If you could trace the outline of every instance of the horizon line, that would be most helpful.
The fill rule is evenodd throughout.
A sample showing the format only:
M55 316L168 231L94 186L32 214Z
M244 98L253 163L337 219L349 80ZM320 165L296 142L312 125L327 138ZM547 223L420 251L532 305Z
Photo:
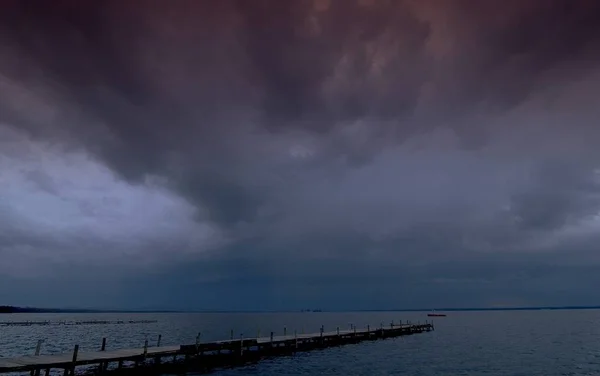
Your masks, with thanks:
M47 308L35 307L7 306L0 305L0 308L9 308L14 310L6 313L340 313L363 312L426 312L435 311L458 312L481 311L516 311L539 310L569 310L600 309L600 305L579 305L557 306L528 306L506 307L458 307L452 308L448 307L424 308L376 309L343 309L339 310L333 309L328 310L322 309L297 309L275 310L246 310L200 309L191 310L181 309L110 309L88 308Z

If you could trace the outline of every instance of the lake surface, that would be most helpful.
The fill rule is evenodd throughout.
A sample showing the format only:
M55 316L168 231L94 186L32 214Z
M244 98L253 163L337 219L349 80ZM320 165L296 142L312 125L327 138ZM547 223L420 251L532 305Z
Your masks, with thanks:
M553 310L538 311L449 312L448 317L435 319L436 331L428 333L298 354L294 356L272 359L242 368L216 371L212 374L217 376L246 375L370 375L600 375L600 310ZM350 323L359 327L386 325L395 322L410 320L414 322L429 320L425 312L376 312L372 313L284 313L260 314L256 313L120 314L24 314L0 315L0 321L20 321L157 320L157 323L101 325L0 327L0 356L6 357L34 353L38 339L43 339L42 354L70 352L75 344L80 344L80 351L98 350L103 337L108 337L107 349L142 347L146 337L152 346L160 333L164 345L194 343L197 334L201 331L203 340L228 339L232 328L237 338L243 332L245 337L255 336L259 329L265 337L272 331L281 335L285 326L289 332L317 332L322 324L326 330L350 327Z

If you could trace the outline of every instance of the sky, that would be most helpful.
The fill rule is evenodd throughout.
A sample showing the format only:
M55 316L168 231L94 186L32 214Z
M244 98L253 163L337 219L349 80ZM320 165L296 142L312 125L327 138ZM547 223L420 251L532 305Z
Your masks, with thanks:
M600 2L593 0L279 0L73 1L5 0L0 10L0 304L51 307L208 310L383 309L450 307L496 307L600 304L596 287L600 282L600 116Z

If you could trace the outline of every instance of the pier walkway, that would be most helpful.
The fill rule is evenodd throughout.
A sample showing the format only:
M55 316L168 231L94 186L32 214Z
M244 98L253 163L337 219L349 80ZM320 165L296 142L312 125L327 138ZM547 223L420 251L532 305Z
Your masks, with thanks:
M149 347L147 341L142 349L105 350L79 353L77 344L72 353L51 355L36 355L7 358L0 358L0 374L9 373L28 373L33 376L48 375L60 371L66 376L78 374L145 374L178 373L192 370L197 372L220 367L229 367L243 364L270 356L287 355L297 352L361 342L401 336L431 331L435 328L432 323L396 325L392 323L389 327L343 330L337 329L331 332L325 332L323 326L318 334L300 334L296 333L275 337L272 331L269 337L245 338L241 335L239 339L232 339L210 342L202 342L199 333L195 344L175 346L160 346L160 339L156 347ZM107 340L103 340L103 350Z

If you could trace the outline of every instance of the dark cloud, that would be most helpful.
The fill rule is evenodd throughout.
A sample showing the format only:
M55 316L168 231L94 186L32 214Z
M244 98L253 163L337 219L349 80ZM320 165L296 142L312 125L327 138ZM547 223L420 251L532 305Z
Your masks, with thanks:
M574 163L566 163L560 160L552 160L546 162L536 171L538 175L533 178L535 186L523 193L514 196L512 202L514 215L518 217L518 226L522 229L559 229L568 224L569 221L596 216L599 205L598 196L600 189L598 177L591 166L586 166L584 162Z
M598 209L598 133L596 129L600 39L600 3L584 0L520 1L395 1L383 0L201 1L106 1L94 4L66 0L47 2L29 0L4 2L0 16L0 122L28 135L36 142L57 144L65 154L83 150L125 181L141 188L155 181L193 205L198 226L208 223L224 231L230 248L216 252L227 262L272 276L291 260L318 275L318 256L340 260L338 280L353 275L359 258L368 264L372 258L427 263L432 259L465 260L472 253L509 251L512 257L562 244L578 226L593 226ZM41 168L30 168L27 180L49 195L60 197L64 186ZM362 279L376 281L383 264L377 263ZM159 246L190 249L189 245L160 238ZM13 158L24 153L5 144L1 151ZM92 217L99 206L81 206ZM238 254L248 254L237 265ZM385 276L398 276L387 268Z

